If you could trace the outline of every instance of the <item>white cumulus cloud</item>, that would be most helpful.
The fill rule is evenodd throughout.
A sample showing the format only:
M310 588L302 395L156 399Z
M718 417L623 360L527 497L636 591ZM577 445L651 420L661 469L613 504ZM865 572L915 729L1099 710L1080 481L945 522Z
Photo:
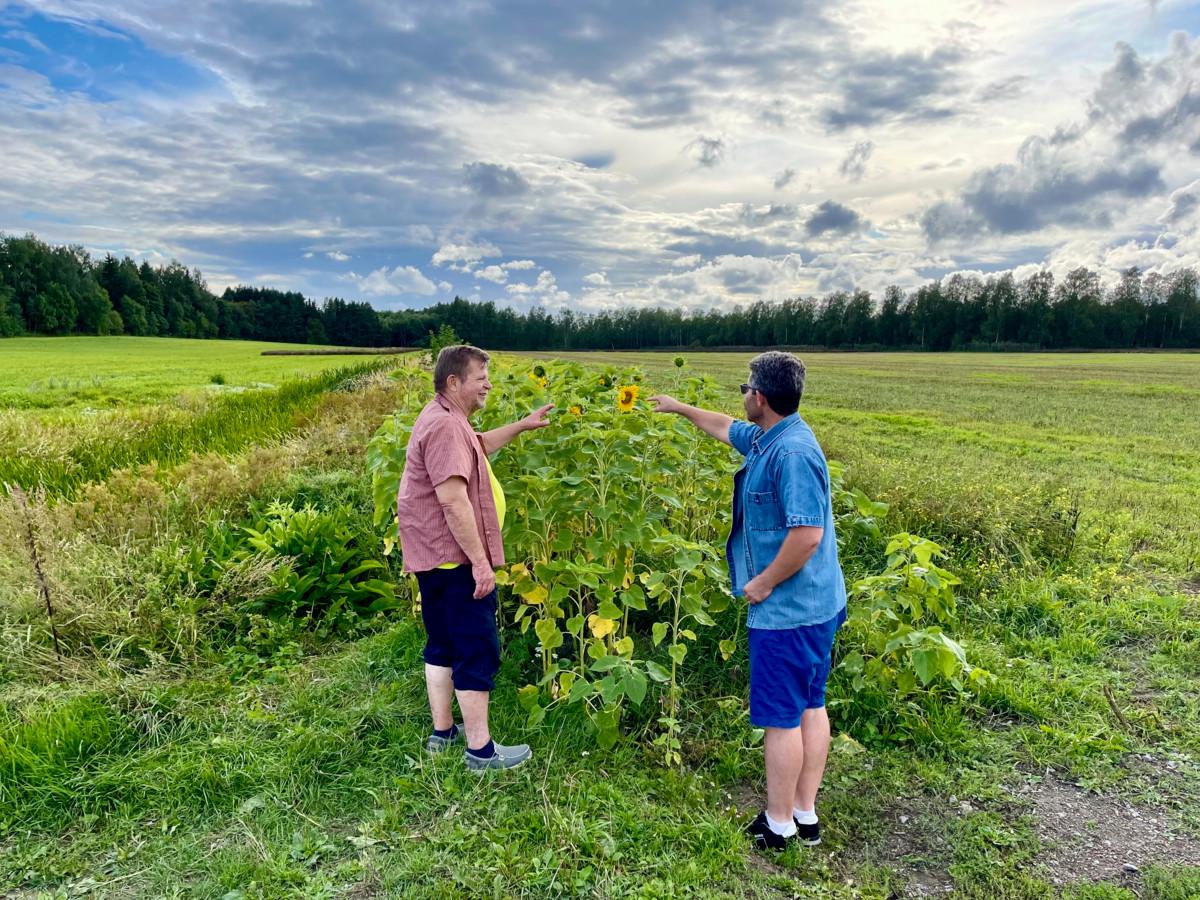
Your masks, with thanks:
M355 273L350 273L349 277L363 293L375 296L392 296L410 294L429 296L437 293L437 286L418 269L412 266L397 266L390 269L384 266L364 276L360 276Z

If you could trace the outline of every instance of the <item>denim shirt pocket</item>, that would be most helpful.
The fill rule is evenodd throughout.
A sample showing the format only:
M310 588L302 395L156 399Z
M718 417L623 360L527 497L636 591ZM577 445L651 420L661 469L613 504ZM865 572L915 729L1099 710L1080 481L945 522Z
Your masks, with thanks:
M778 491L746 491L746 499L745 520L747 528L752 531L775 531L785 529L786 525Z

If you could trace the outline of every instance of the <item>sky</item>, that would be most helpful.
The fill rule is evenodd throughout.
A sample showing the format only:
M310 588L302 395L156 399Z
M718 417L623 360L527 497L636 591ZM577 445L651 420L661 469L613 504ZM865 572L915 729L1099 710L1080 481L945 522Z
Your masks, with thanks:
M175 259L201 270L211 289L247 284L369 302L378 309L422 307L458 296L516 307L589 312L628 306L715 308L844 290L912 287L952 273L1092 269L1111 282L1128 266L1165 273L1200 263L1200 0L975 0L908 2L789 0L668 0L609 2L289 0L51 0L31 4L0 1L0 230L160 264Z

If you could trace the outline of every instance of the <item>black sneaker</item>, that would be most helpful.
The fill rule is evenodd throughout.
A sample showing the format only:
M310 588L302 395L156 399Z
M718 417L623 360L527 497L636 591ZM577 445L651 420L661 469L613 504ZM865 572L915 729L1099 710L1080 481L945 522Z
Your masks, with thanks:
M809 846L815 846L821 844L819 823L805 824L800 823L796 817L792 817L797 828L796 839L799 843Z
M767 821L766 810L760 812L751 824L745 829L745 833L753 840L756 849L763 850L784 851L792 839L783 837L772 830Z

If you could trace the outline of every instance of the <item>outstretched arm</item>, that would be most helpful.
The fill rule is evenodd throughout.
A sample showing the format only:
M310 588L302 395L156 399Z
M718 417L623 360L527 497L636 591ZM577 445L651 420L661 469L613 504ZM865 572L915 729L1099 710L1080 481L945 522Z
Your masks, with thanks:
M681 415L708 435L726 444L730 444L729 432L733 419L728 415L685 404L668 395L660 394L650 398L655 412L674 413Z
M546 417L549 410L553 408L553 403L544 406L522 419L480 434L485 451L489 456L507 445L520 434L526 431L547 426L551 423Z

